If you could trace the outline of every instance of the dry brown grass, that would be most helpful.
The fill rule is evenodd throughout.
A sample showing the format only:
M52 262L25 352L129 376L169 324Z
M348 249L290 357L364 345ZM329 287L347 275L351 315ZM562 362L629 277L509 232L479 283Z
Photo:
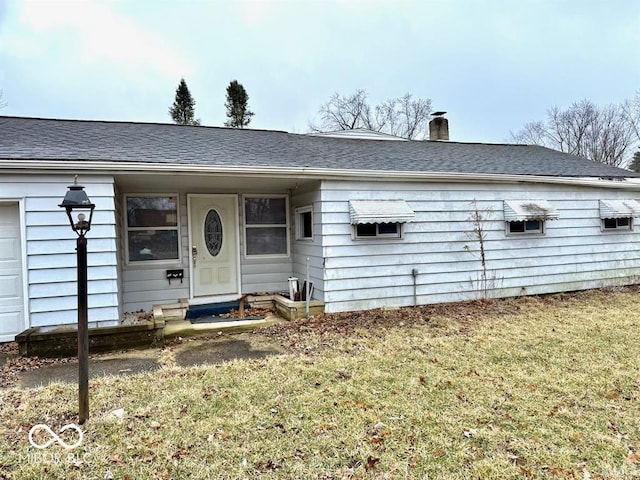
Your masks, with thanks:
M303 478L445 478L633 479L639 477L640 431L640 293L595 291L580 294L332 316L267 330L266 337L288 348L289 354L253 361L236 361L217 366L187 368L167 367L153 374L104 378L90 383L92 417L86 426L84 444L69 454L57 445L41 451L28 446L27 433L32 424L45 423L57 428L75 419L76 386L59 384L36 390L3 390L0 414L0 478ZM110 413L121 407L126 412L121 420Z

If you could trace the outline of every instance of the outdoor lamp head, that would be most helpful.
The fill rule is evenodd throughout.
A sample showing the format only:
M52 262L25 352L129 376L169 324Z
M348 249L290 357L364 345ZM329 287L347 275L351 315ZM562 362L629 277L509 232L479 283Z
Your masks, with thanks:
M83 186L77 184L77 176L74 184L69 186L63 201L59 206L65 208L71 227L78 235L82 236L90 230L92 217L95 206L88 197ZM72 213L79 211L77 224L73 218ZM87 221L85 212L89 212L89 218Z

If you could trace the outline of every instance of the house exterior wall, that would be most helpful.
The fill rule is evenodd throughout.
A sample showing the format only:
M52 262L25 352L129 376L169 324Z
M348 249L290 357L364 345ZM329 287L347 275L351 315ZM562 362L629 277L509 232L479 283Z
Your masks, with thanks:
M122 229L120 235L121 239L120 260L122 265L123 311L128 312L151 309L153 305L174 303L182 299L190 299L189 279L191 272L190 266L188 208L188 194L233 194L238 196L238 217L241 290L242 294L266 292L285 291L289 288L287 280L292 273L293 242L288 257L256 258L247 257L244 253L245 245L243 194L284 194L288 192L268 190L241 192L218 189L206 190L183 187L169 191L142 187L135 190L128 188L123 188L118 200L121 216ZM126 195L136 195L157 194L178 195L180 254L180 258L174 261L128 264L126 260L126 246L127 238L124 201ZM184 281L176 280L168 281L166 277L166 269L184 269Z
M322 234L323 228L321 220L322 216L321 206L320 182L301 190L297 190L293 192L291 201L292 205L293 218L291 223L292 227L293 263L293 276L298 278L301 289L307 274L307 258L309 266L309 280L314 285L313 298L317 300L324 300L324 285L323 280L324 274L323 265L324 261L322 249ZM313 240L304 240L296 239L298 217L296 213L297 208L312 206L313 228Z
M488 296L500 297L558 292L634 283L640 275L640 224L630 231L602 231L599 210L599 199L634 199L640 196L638 192L608 188L531 184L412 183L327 181L322 184L320 201L324 266L324 299L328 313L389 306L408 306L414 304L413 269L417 269L415 303L423 304L469 300L483 296L485 286ZM416 213L415 221L404 225L403 239L352 239L348 201L356 199L401 199L406 201ZM560 219L545 222L545 235L506 235L503 211L503 200L543 199L549 201L560 213ZM484 243L488 281L483 285L478 241L471 218L474 200L483 217L482 225L486 238Z
M187 208L187 200L185 192L167 191L156 192L143 189L132 191L123 191L118 200L120 214L121 234L120 260L122 267L123 301L123 312L149 311L155 304L170 304L189 297L189 264ZM179 244L180 258L176 260L142 263L128 263L127 258L126 200L126 195L149 194L178 194ZM167 269L184 269L184 280L177 280L167 281L166 274Z
M263 194L268 195L272 194L281 195L286 195L290 203L290 197L287 192L269 190L267 189L263 191L243 192L239 195L239 207L238 205L240 233L239 238L240 250L241 286L242 294L282 292L288 290L288 279L292 273L292 256L293 246L289 229L289 256L279 256L258 258L245 255L245 241L246 237L245 230L244 195L254 195L259 196ZM290 230L292 225L290 217L289 222ZM291 210L289 210L289 218L291 215Z
M0 198L17 200L23 204L23 215L25 255L26 290L28 327L44 327L77 323L77 281L76 234L71 230L65 211L58 206L74 178L68 175L27 175L3 175L0 179ZM88 318L90 326L112 326L119 322L116 238L113 177L106 176L85 176L80 179L89 197L96 206L90 231L87 235L88 255Z

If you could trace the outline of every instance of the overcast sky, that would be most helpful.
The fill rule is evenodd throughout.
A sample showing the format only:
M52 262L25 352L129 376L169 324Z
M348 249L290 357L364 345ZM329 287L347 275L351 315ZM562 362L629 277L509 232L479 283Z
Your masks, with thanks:
M156 122L171 122L168 112L180 78L184 77L196 102L196 114L204 125L221 126L225 119L225 88L235 78L248 90L250 108L256 113L250 127L306 133L320 106L335 92L348 95L358 89L366 90L372 104L409 92L416 97L432 99L434 108L448 111L452 141L503 142L527 121L542 119L550 106L566 106L585 97L601 105L621 102L640 89L640 0L395 0L248 0L126 0L0 0L0 86L7 106L0 111L1 115Z

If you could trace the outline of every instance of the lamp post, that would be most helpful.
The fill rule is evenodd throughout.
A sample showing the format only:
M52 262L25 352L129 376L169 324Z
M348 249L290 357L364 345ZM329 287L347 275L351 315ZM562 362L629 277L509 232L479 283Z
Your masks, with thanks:
M88 419L89 413L88 382L88 357L89 343L88 339L87 270L87 243L85 235L90 229L93 213L95 206L89 199L82 186L77 184L77 175L73 185L68 186L68 190L62 202L59 206L65 209L72 229L77 235L77 280L78 314L78 351L79 373L79 424L83 424ZM73 219L72 213L77 213L77 221Z

